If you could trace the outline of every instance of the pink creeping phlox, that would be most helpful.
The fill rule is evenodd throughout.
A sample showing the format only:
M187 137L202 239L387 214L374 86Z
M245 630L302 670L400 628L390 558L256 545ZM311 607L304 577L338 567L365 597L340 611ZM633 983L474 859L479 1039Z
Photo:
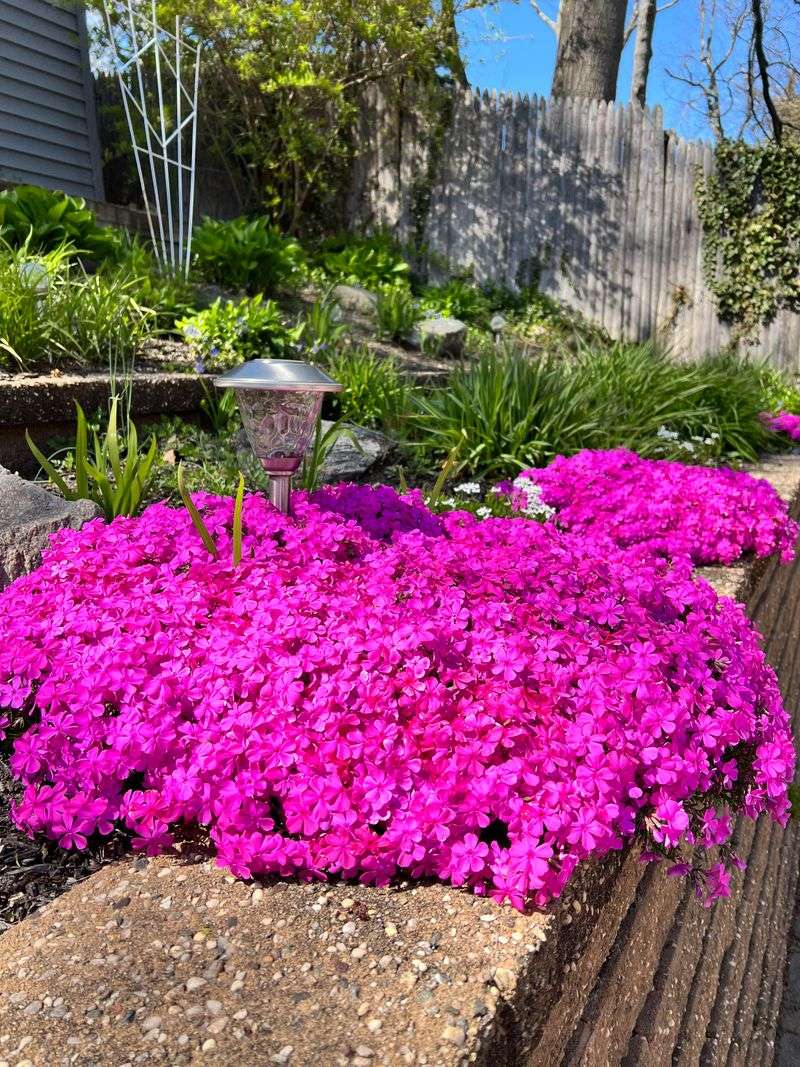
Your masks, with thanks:
M0 731L21 717L29 722L14 742L11 768L25 786L13 815L20 826L78 848L122 822L134 834L134 846L155 855L172 845L182 825L205 829L223 866L243 878L268 872L314 879L333 873L383 886L398 872L441 878L521 908L557 897L579 861L621 848L640 830L679 873L686 847L709 848L708 878L684 864L709 900L726 892L733 788L750 818L765 812L785 823L794 762L790 725L773 672L742 608L693 578L691 564L614 546L587 523L578 535L524 519L431 515L418 493L345 485L296 497L294 518L283 517L258 495L244 500L244 561L231 565L232 501L199 494L195 498L220 551L211 559L184 510L156 504L137 517L56 533L40 567L0 594ZM777 537L770 496L762 495L771 517L751 540L758 551ZM632 461L610 456L611 483ZM703 556L722 549L704 540Z
M619 547L636 546L651 553L673 559L685 556L697 565L720 563L728 565L749 554L760 558L778 552L784 562L792 561L798 536L798 525L788 517L786 506L770 483L732 469L689 466L676 462L644 459L634 453L622 450L582 452L569 458L557 457L546 469L525 471L522 476L540 486L542 502L556 510L559 527L577 533L607 534Z
M774 432L779 433L785 433L795 441L800 441L800 415L793 414L788 412L782 412L777 415L770 415L764 412L761 417L767 427Z

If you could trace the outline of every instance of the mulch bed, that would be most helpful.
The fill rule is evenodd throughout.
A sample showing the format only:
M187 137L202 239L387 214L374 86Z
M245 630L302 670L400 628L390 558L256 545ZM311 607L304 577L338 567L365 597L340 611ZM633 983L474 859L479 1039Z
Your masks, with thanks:
M41 836L31 839L12 823L9 807L20 791L19 783L12 778L5 753L0 750L0 933L129 850L129 840L122 834L114 834L83 851L60 849L56 843Z

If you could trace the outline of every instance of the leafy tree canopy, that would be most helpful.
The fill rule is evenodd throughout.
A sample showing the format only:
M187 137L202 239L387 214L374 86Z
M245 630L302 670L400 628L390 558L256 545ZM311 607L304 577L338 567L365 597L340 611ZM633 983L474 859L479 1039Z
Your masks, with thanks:
M355 146L354 128L360 91L375 82L397 97L410 81L430 92L445 81L465 79L455 26L456 0L159 0L159 21L169 28L178 14L203 43L201 103L206 148L240 185L244 203L255 188L261 203L271 204L282 223L297 228L301 214L324 216L341 193L342 177ZM124 39L124 9L120 5L118 27Z

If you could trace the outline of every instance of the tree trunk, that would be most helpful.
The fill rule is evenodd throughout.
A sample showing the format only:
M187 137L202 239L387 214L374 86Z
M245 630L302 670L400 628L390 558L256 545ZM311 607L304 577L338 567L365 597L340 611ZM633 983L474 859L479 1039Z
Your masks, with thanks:
M559 37L555 71L552 86L552 96L570 96L611 101L615 99L618 70L624 42L626 0L561 0Z
M653 35L657 11L656 0L639 0L636 23L636 36L631 89L631 101L638 103L642 108L646 106L647 83L653 48Z

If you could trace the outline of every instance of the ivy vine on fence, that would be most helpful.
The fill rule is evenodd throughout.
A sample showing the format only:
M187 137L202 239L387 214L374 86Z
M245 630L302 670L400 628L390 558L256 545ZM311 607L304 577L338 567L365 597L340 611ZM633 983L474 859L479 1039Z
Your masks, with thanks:
M760 326L769 324L782 308L800 312L800 143L793 141L752 145L737 141L725 141L717 147L715 173L698 177L696 195L704 236L703 259L706 281L715 296L721 318L733 325L735 339L751 339Z

